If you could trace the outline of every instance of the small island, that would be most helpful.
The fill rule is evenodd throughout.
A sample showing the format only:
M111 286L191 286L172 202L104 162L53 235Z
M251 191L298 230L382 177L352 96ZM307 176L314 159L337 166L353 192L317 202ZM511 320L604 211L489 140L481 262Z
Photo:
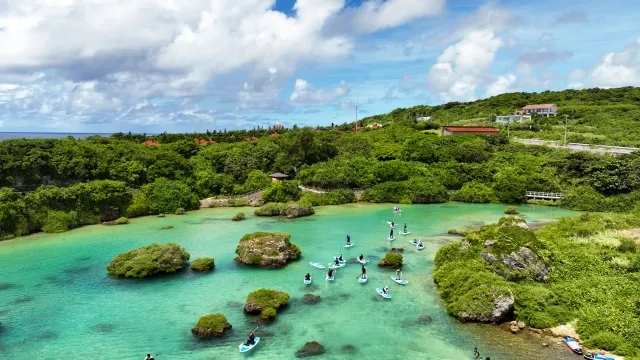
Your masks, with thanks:
M278 310L287 305L290 298L288 293L280 291L268 289L260 289L250 293L247 297L244 312L250 314L260 314L262 319L266 320L275 318Z
M229 323L224 315L220 313L216 313L214 314L210 314L200 317L198 321L191 331L194 336L201 339L206 338L219 337L225 335L233 326Z
M304 200L296 202L282 203L271 202L273 203L268 203L255 210L255 215L260 216L281 216L289 218L295 218L313 215L315 212L311 203Z
M300 256L301 251L297 245L290 243L290 234L283 232L258 232L245 235L241 238L236 250L237 257L233 261L247 265L252 265L264 268L279 268L283 267L288 263L295 260Z
M245 214L242 212L240 212L233 216L232 221L241 221L246 219Z
M203 258L199 258L194 260L191 264L191 269L195 271L203 272L207 272L212 270L216 267L215 266L214 258L209 257L205 257Z
M378 266L381 267L390 267L392 268L401 267L403 262L403 255L399 253L393 252L387 252L385 256L379 261Z
M164 244L159 244L155 243L150 245L125 252L117 255L106 268L110 276L125 277L142 278L162 273L173 273L181 269L191 256L185 249L174 243Z

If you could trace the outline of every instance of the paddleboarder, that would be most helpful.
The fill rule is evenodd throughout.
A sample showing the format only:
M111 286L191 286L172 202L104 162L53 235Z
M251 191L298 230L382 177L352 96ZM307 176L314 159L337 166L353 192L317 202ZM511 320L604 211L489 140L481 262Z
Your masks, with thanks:
M404 223L404 231L403 229L404 233L407 233L407 225L408 224Z
M478 351L477 347L474 346L474 358L477 358L475 359L479 358L480 355Z
M333 278L333 269L329 269L327 275L327 276L329 279Z
M311 276L310 273L307 273L304 278L306 280L304 281L309 281L311 280Z
M335 258L334 261L336 266L339 266L340 262L338 258Z
M245 344L246 346L250 346L255 344L255 340L254 331L252 331L249 335L247 342Z
M361 278L363 278L363 280L366 276L366 268L363 264L361 267Z
M393 235L393 227L392 229L391 227L390 232L389 238L390 240L394 238Z
M145 360L154 360L154 357L151 356L151 354L147 354Z
M400 280L401 270L398 268L396 271L396 279L399 280Z
M351 244L350 239L350 237L347 233L346 238L346 245L350 245Z
M386 294L384 295L388 294L388 286L385 286L382 290L383 294Z
M361 261L363 261L364 257L363 258L363 254L360 254L359 259Z

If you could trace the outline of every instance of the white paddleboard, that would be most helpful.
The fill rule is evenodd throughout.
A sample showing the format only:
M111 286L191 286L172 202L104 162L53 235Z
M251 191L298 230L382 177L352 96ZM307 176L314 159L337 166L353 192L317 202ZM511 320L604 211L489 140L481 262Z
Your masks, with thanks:
M419 250L423 250L424 249L424 245L417 245L417 249Z
M326 279L328 281L333 281L335 278L335 273L334 276L330 278L329 278L327 274Z
M253 345L248 346L244 343L240 344L239 346L239 350L241 353L246 352L251 350L258 344L260 339L259 337L255 337L254 340L255 341Z
M395 236L394 238L388 238L388 241L395 241L396 240Z
M408 284L408 281L402 279L398 279L394 276L392 276L391 279L395 282L399 284L404 285Z
M340 265L330 264L327 266L331 269L335 269L343 267L347 264L345 263L340 263Z
M363 284L367 282L368 278L365 274L365 277L364 278L360 277L359 279L359 283Z
M367 261L366 259L360 260L358 256L356 259L356 261L362 264L364 264L368 263L368 259Z
M319 263L314 262L310 262L310 265L318 269L324 269L325 267L325 266Z
M311 284L312 280L311 279L309 280L303 280L305 285L307 285Z
M348 245L344 245L345 248L349 248L355 245L356 244L352 243Z
M388 294L384 294L381 288L376 288L376 292L381 296L384 298L389 299L391 298L391 295L387 293Z
M346 263L346 260L342 259L344 260L339 260L340 263ZM334 255L334 260L338 258L339 257L335 257Z
M409 231L407 232L400 232L400 235L407 235L412 233Z

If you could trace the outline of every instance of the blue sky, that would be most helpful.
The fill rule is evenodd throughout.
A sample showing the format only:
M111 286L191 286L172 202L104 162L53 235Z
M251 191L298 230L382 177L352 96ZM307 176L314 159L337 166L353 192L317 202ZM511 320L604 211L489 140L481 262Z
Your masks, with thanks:
M37 7L38 0L0 0L0 111L0 131L118 132L182 132L267 126L279 122L286 125L323 125L355 120L355 103L359 103L360 117L387 112L399 107L478 99L506 92L557 90L568 88L640 86L640 47L639 2L546 0L541 1L367 0L195 0L184 2L173 0L139 0L135 2L96 0L51 1Z

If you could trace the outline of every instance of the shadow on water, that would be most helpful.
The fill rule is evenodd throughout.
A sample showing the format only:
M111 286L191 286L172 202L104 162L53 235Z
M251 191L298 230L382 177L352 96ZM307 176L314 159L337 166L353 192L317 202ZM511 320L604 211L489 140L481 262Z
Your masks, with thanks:
M36 338L39 340L45 341L50 340L55 340L59 337L57 333L51 331L47 331L38 335Z
M16 298L13 302L13 304L22 304L32 302L34 299L34 297L30 296L23 296Z
M348 355L356 355L358 352L358 348L351 344L346 344L340 347L342 353Z
M114 325L109 323L100 323L91 327L91 332L96 333L100 333L105 334L112 333L114 329Z
M0 283L0 291L5 290L6 290L19 287L19 285L11 283Z

